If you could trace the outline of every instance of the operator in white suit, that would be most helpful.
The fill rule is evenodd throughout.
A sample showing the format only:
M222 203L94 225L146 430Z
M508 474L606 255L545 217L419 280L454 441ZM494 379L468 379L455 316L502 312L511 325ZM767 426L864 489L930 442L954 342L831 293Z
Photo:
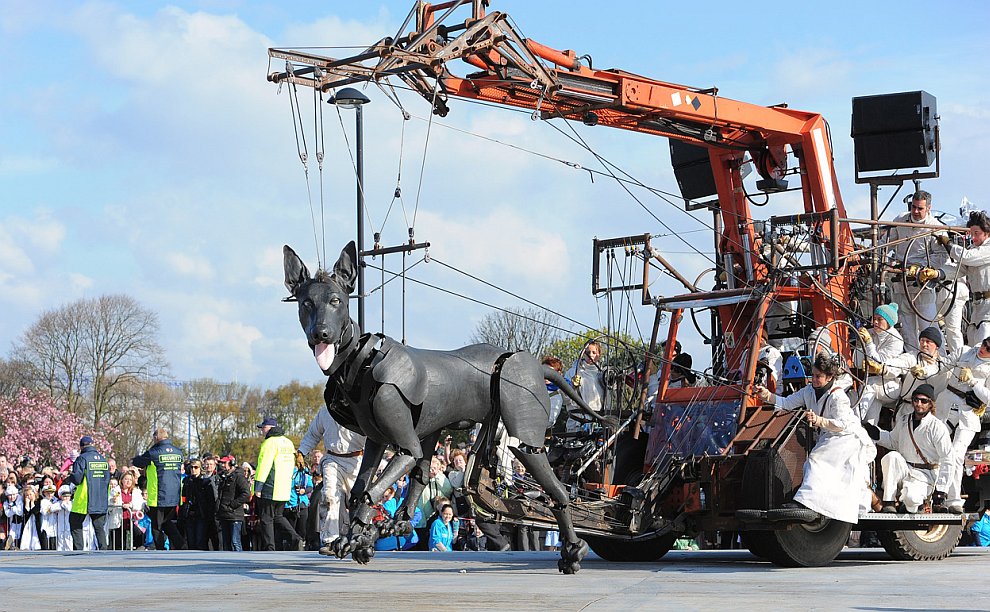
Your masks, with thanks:
M811 384L787 397L776 396L760 384L754 388L758 397L768 403L775 404L778 410L806 409L805 417L810 426L820 430L818 441L805 462L803 480L794 497L794 501L829 518L850 523L857 523L861 510L868 509L871 498L869 485L869 465L876 455L876 448L852 411L848 397L840 381L841 360L832 354L823 351L815 357Z
M967 350L960 356L944 390L936 397L936 416L947 425L952 433L952 457L940 467L945 477L947 498L946 505L950 511L961 513L964 505L961 496L961 484L965 455L971 442L981 428L980 414L990 400L990 389L986 386L990 375L990 338L986 338L979 346Z
M363 450L366 438L339 425L332 417L326 407L320 407L300 443L298 452L305 456L315 449L322 439L326 452L321 461L320 466L323 478L323 490L320 501L320 512L326 512L325 518L320 524L321 554L333 554L328 546L341 532L341 527L349 524L347 501L358 474L363 454Z
M930 494L934 505L941 505L945 500L945 481L939 467L950 459L952 450L948 428L934 415L934 403L935 391L931 384L922 384L915 389L912 396L912 411L903 411L896 415L892 431L882 430L871 424L865 424L870 436L880 445L891 450L881 460L883 479L883 512L897 513L897 501L902 503L908 513L916 513Z
M876 307L872 322L872 331L862 327L858 332L867 359L866 368L870 374L854 410L860 418L875 423L879 415L881 404L887 401L896 401L899 397L900 382L894 372L884 372L883 363L904 354L904 341L895 327L898 321L898 304L886 304Z
M902 227L890 227L888 237L896 264L905 263L909 269L917 270L924 267L940 268L949 260L944 250L932 239L931 232L946 226L931 213L932 197L929 192L920 190L914 193L908 212L894 218L895 222L910 223L932 226L932 230L922 228ZM937 285L932 277L914 277L906 270L908 285L914 295L914 305L923 315L919 316L910 308L905 308L900 315L904 340L910 344L909 349L917 349L913 342L922 329L936 324L937 312ZM907 294L903 283L897 282L891 286L893 302L906 305L913 297ZM921 236L912 241L914 236Z

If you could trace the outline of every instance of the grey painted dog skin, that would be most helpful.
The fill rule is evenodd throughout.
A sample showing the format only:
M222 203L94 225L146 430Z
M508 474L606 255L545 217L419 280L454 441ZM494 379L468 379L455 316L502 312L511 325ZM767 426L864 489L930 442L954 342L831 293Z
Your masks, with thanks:
M432 452L444 427L464 428L490 418L495 404L507 432L521 441L512 451L551 498L563 542L558 569L567 574L576 572L589 547L576 535L567 509L568 495L552 471L542 447L550 410L545 377L559 386L588 414L601 419L560 375L526 352L511 353L490 344L477 344L450 351L415 349L380 334L360 334L348 311L348 295L353 291L356 277L356 248L352 241L343 250L331 274L319 270L315 279L291 247L284 246L285 285L299 305L299 321L321 369L329 377L325 397L328 409L340 425L368 436L362 463L349 503L351 515L350 534L334 541L329 549L340 558L350 554L359 563L368 563L374 554L374 541L380 536L410 532L409 518L426 483ZM411 474L408 494L394 521L378 529L371 522L384 491L405 474ZM374 477L387 445L398 451L378 478ZM499 400L493 404L492 387L496 388Z

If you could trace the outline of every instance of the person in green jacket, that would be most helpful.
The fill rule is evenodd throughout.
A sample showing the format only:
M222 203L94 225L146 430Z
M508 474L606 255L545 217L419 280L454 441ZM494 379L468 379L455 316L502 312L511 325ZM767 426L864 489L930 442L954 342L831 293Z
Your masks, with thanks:
M290 523L283 515L284 507L292 492L292 476L295 465L295 446L286 436L273 417L267 417L258 426L265 438L260 448L254 485L254 493L256 497L256 507L261 529L261 549L269 551L275 551L275 540L274 529L276 525L288 535L294 549L302 550L305 543Z

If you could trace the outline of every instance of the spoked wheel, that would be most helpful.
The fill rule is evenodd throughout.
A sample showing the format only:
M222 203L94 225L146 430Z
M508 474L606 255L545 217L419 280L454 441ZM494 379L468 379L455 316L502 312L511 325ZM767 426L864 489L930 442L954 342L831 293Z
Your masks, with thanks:
M901 531L878 531L877 536L887 553L895 560L940 560L951 554L961 538L962 532L962 525L933 525L929 530Z
M920 284L908 278L907 272L908 266L908 256L918 244L917 240L923 240L921 250L924 256L924 267L938 267L942 264L933 257L931 236L925 234L913 237L910 241L901 262L904 272L901 276L902 288L912 311L919 317L926 317L919 305L921 296L926 288L935 288L937 294L947 295L948 299L937 300L936 305L935 320L942 319L955 302L958 285L956 281L960 273L961 259L957 265L954 273L941 280L935 280ZM942 248L938 246L934 248Z
M842 332L847 334L846 339L852 347L850 354L851 363L846 363L846 368L853 380L853 389L858 392L862 390L865 376L861 377L857 375L856 369L862 364L865 368L866 355L865 350L857 336L857 330L848 321L836 319L826 324L823 328L828 331L831 337L840 337L835 334ZM826 344L823 340L823 334L818 334L812 349L812 362L821 348L827 348L831 350L831 346ZM854 338L856 342L851 342Z
M660 559L671 549L676 538L675 534L670 533L660 536L638 540L624 540L599 536L584 535L582 536L596 554L607 561L618 562L651 562Z

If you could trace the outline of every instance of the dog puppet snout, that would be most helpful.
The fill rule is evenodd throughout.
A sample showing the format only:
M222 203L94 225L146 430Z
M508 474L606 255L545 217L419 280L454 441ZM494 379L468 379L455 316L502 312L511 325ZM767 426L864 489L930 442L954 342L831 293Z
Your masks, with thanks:
M312 336L313 340L319 343L324 343L329 341L330 337L330 333L328 328L324 326L318 326L313 329Z

